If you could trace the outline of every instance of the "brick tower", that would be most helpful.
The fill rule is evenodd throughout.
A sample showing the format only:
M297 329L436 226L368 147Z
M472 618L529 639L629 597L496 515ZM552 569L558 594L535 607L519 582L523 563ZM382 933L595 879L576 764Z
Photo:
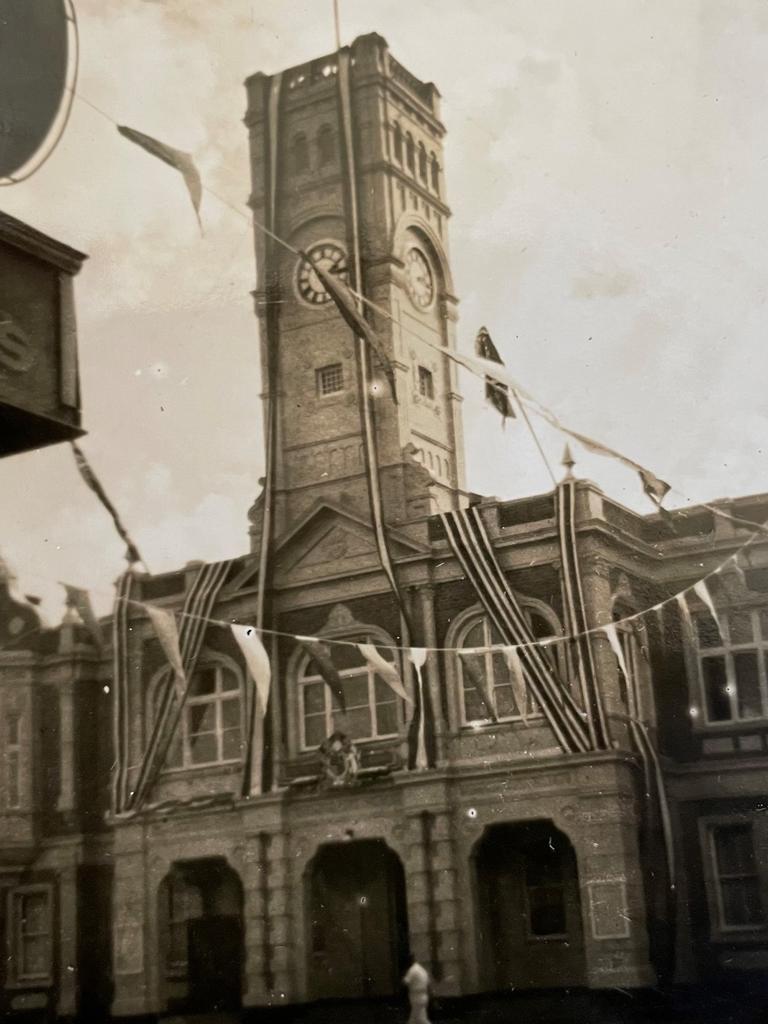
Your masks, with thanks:
M454 366L438 349L454 347L456 315L447 246L447 224L439 95L433 84L420 82L394 59L381 35L359 36L350 48L271 77L258 73L247 81L252 177L251 203L255 219L338 275L355 283L354 241L350 212L350 162L354 162L361 291L390 316L373 313L374 330L396 373L398 401L395 405L381 372L365 384L355 339L311 268L284 247L271 244L259 227L254 231L259 283L255 298L260 322L265 391L269 390L267 361L274 358L276 392L274 506L279 532L289 527L323 501L363 516L369 511L362 426L365 388L375 434L384 519L393 525L456 505L464 480L461 415ZM340 95L339 63L348 59L352 154L347 146Z

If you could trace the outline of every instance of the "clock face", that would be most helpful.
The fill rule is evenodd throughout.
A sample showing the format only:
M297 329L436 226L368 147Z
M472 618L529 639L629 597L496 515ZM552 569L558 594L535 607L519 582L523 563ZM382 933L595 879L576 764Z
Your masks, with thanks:
M346 284L349 280L349 273L346 253L339 245L333 242L324 242L313 245L307 252L313 263L319 264L325 271L338 277ZM298 291L303 300L313 305L322 305L329 301L330 297L316 272L304 260L300 260L298 265L296 282Z
M406 285L410 298L419 309L426 309L432 304L435 292L433 275L426 257L419 249L414 247L408 250L405 263Z

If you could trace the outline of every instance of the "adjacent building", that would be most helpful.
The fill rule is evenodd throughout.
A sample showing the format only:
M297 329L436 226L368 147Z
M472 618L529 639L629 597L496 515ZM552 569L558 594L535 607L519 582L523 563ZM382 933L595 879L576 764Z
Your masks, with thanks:
M442 995L541 987L635 988L673 981L696 983L768 968L768 775L768 544L758 537L738 560L727 561L768 517L768 495L738 499L663 518L631 513L586 480L570 483L584 610L590 627L616 622L625 672L604 632L589 641L609 739L599 750L566 753L535 700L521 691L498 652L462 658L456 648L487 648L498 641L494 626L446 536L442 513L475 508L531 634L540 641L567 635L563 566L554 493L507 501L465 493L460 398L454 363L456 303L451 282L439 93L398 64L381 37L369 34L337 54L247 84L255 220L361 290L375 303L371 321L395 371L398 404L303 257L256 234L262 355L273 443L270 509L261 495L250 511L251 550L226 564L134 578L119 651L106 621L97 637L71 608L58 628L42 628L34 608L16 596L7 570L0 578L0 911L7 952L0 967L2 1012L129 1016L393 994L411 953L428 967ZM249 675L226 622L256 622L265 511L273 515L270 582L272 691L265 721L263 771L255 792L246 760ZM186 643L199 649L176 728L156 774L144 772L168 684L167 662L144 608L146 603L187 614ZM353 646L331 648L347 704L343 712L299 636L372 643L396 665L411 699L398 699ZM544 646L547 669L574 701L577 649L571 641ZM709 584L718 622L703 601L690 600L690 624L672 597L722 565ZM117 747L127 795L147 787L146 798L129 813L113 813ZM216 583L216 600L196 620L187 603L206 571ZM420 681L404 651L403 617L411 622L410 642L429 649ZM414 759L414 705L426 719L426 767ZM379 513L403 607L383 569ZM635 737L639 725L656 757L640 757ZM341 743L341 759L323 743L336 732L355 745ZM480 697L493 691L498 721Z

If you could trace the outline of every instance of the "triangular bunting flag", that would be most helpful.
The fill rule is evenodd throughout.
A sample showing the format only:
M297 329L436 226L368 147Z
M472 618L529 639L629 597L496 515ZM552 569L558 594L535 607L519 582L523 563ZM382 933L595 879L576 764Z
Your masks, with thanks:
M628 685L630 681L629 673L622 646L618 636L616 625L615 623L609 623L602 627L605 634L609 641L610 645L619 665L621 671Z
M689 606L683 593L678 593L675 597L680 610L683 627L684 631L690 640L695 640L696 634Z
M426 662L428 651L424 648L410 648L408 654L410 660L414 666L417 674L419 701L414 713L419 715L416 740L415 769L420 770L428 769L428 761L426 747L426 706L422 673L422 669Z
M181 173L189 194L200 228L202 233L202 222L200 216L200 207L202 196L202 186L200 174L190 154L174 148L141 132L125 126L116 126L119 133L152 155L158 158Z
M522 720L527 724L528 706L528 689L522 665L517 648L513 646L505 646L503 650L504 657L510 673L510 678L514 697Z
M147 604L144 607L174 674L174 680L177 696L181 702L186 691L186 678L180 649L179 636L174 614L166 609Z
M479 653L471 649L462 649L458 651L462 666L486 710L486 717L490 717L494 722L498 722L498 716L495 698L492 688L488 686L483 664L478 664Z
M413 700L407 692L394 665L385 659L373 644L358 644L358 649L371 668L400 698L408 703L413 705Z
M711 595L709 588L705 580L699 580L693 587L694 592L705 605L709 611L717 627L719 633L722 634L718 617Z
M510 398L509 386L486 374L485 381L486 400L501 414L503 423L509 418L515 418L516 414ZM486 328L482 326L476 338L475 349L478 356L503 366L503 362Z
M271 668L268 656L260 637L258 630L250 626L232 624L230 628L235 639L242 653L254 684L259 706L262 714L266 711L271 685Z
M371 326L358 309L354 296L343 280L332 274L319 263L313 260L306 252L299 250L299 254L312 269L319 279L342 317L357 336L362 338L374 353L388 382L395 404L398 403L394 369L381 344Z

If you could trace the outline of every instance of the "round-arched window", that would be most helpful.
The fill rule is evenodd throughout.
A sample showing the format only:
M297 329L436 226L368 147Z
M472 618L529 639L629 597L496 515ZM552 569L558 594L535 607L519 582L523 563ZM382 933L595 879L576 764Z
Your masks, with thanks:
M477 684L478 677L483 680L487 691L493 693L498 719L511 721L527 718L539 715L540 711L527 688L525 709L519 706L515 683L502 650L485 650L456 656L463 724L474 724L492 720L490 710L486 706ZM456 646L462 648L487 648L503 646L504 640L484 612L478 612L468 618L457 634ZM539 641L561 635L561 629L554 613L539 606L530 606L523 604L522 609L533 636ZM559 649L562 645L543 646L541 650L563 686L565 653Z
M300 745L303 750L316 748L335 731L341 731L355 741L373 740L398 735L400 716L399 699L392 689L376 675L357 648L351 645L334 644L330 655L341 680L346 712L342 712L338 699L324 678L318 665L308 656L301 665L298 682L299 690ZM379 653L388 660L392 661L392 651L379 647Z

